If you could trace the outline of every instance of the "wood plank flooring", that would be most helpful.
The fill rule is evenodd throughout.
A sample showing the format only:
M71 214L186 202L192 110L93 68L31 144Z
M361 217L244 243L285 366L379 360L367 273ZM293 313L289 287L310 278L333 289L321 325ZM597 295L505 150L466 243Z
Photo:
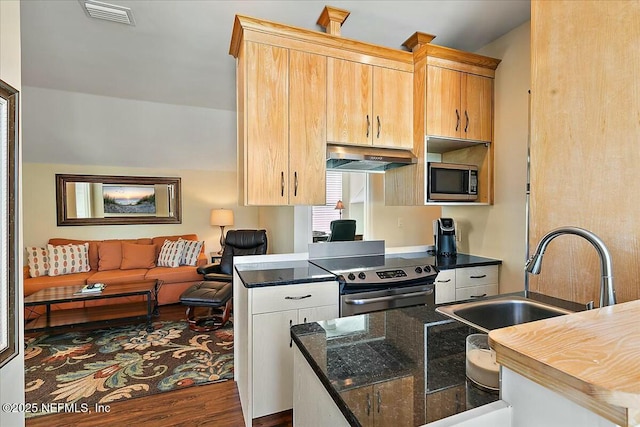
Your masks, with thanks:
M143 427L176 426L195 426L240 427L244 424L237 387L233 380L219 383L190 387L183 389L117 402L110 403L108 413L67 413L49 415L26 419L26 427L92 427L131 426ZM254 420L253 427L292 427L292 414L290 410L281 413ZM184 306L179 305L161 306L159 320L176 320L185 318Z

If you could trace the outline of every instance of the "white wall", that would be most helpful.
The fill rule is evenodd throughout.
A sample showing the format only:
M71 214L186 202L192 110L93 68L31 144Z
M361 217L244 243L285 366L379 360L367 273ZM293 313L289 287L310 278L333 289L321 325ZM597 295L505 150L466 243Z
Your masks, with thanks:
M40 246L46 243L49 238L56 237L84 239L100 239L150 237L165 235L196 233L200 239L204 240L207 253L219 251L220 228L209 225L209 216L211 208L226 208L234 210L234 225L224 229L256 228L259 223L259 208L238 206L237 193L237 178L235 172L195 170L136 168L101 166L86 166L57 164L23 163L24 246ZM56 217L55 173L142 176L177 176L181 178L182 201L182 224L135 225L57 226Z
M0 5L0 79L21 91L20 13L20 3L16 0L1 0ZM5 365L0 371L0 403L24 403L24 339L23 314L21 309L17 309L16 314L19 326L18 337L16 344L19 350L19 354ZM14 412L7 412L3 410L0 414L0 426L24 426L24 413ZM19 247L22 247L22 235L24 227L21 209L17 214L20 228L19 233ZM17 291L19 297L18 302L20 308L23 304L23 290L24 286L20 278ZM21 157L22 142L18 142L17 154ZM21 123L19 111L19 141L22 134ZM22 250L17 255L22 262ZM19 187L21 185L20 176L18 176Z
M459 245L459 251L501 259L503 263L500 269L500 293L511 292L524 289L524 266L526 250L525 232L526 228L526 184L528 121L528 93L530 81L530 22L527 22L481 49L479 54L503 59L496 71L495 86L494 152L495 158L494 172L495 182L495 192L494 205L487 207L442 207L442 217L452 217L457 220L462 240Z
M425 245L430 245L434 243L432 221L441 216L441 208L437 206L412 206L408 207L384 205L384 174L368 174L368 199L370 203L365 207L366 225L365 236L367 240L385 240L385 247Z
M216 170L231 171L236 170L236 112L116 98L26 86L23 90L24 122L24 160L33 163L56 163L113 166Z

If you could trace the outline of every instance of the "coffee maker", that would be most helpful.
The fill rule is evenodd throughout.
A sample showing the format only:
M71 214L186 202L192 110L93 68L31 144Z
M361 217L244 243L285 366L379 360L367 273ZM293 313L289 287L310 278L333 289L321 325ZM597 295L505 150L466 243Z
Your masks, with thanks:
M434 236L436 255L439 257L457 257L456 240L456 226L455 221L451 218L439 218L433 221Z

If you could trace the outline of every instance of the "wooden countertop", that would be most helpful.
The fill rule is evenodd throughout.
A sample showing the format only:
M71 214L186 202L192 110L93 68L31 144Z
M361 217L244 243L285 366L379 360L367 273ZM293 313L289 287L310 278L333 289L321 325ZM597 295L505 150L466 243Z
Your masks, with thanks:
M621 304L491 331L489 335L489 342L496 352L497 362L519 374L560 394L619 425L628 426L640 424L640 299Z

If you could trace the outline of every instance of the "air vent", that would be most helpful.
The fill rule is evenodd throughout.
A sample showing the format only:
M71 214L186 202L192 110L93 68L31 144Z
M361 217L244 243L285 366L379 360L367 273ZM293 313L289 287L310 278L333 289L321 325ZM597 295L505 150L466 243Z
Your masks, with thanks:
M130 8L114 5L92 0L79 0L88 16L92 18L99 19L131 25L135 25L135 23L132 12Z

